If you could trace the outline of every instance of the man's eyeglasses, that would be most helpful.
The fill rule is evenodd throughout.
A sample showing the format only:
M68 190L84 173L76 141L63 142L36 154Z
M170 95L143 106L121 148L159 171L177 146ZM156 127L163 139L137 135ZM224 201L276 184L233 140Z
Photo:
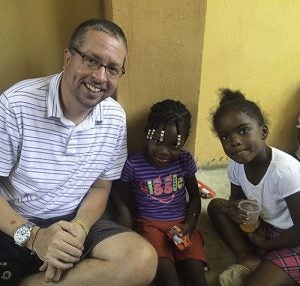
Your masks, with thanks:
M109 66L103 65L100 61L100 60L95 57L88 55L82 52L76 48L72 48L81 58L84 65L89 68L95 70L97 70L104 66L106 74L109 78L116 78L121 76L125 73L125 69L124 67L120 68L120 67Z

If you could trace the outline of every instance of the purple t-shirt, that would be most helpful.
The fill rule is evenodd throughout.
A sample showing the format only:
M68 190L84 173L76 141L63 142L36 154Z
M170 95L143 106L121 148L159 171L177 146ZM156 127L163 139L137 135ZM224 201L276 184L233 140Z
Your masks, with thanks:
M186 214L187 203L186 198L186 194L185 179L194 176L197 170L195 162L192 156L189 152L182 150L174 163L165 167L159 167L153 166L147 158L145 149L144 150L128 158L123 169L121 177L122 181L131 183L134 194L136 208L138 217L154 220L167 221L172 220L183 219Z

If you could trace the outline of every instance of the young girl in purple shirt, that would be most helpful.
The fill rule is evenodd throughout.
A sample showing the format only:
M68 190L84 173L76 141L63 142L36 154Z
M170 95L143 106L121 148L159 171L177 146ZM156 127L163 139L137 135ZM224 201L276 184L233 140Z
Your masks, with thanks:
M159 285L170 286L180 285L179 280L183 281L184 285L207 285L203 270L206 265L206 258L204 253L202 236L196 227L201 208L201 203L195 174L197 170L195 162L191 154L182 149L189 135L191 124L191 114L181 102L168 99L154 104L149 115L146 131L146 148L142 151L135 154L127 159L119 182L115 185L113 195L118 203L119 217L118 222L122 224L133 228L151 242L158 254L159 260L156 279ZM170 230L173 226L180 227L182 231L173 241ZM122 199L116 195L121 194Z

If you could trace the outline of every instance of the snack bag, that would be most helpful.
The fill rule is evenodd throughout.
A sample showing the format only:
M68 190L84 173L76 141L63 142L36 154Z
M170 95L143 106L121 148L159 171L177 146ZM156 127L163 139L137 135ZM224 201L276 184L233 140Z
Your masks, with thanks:
M182 236L182 230L180 226L178 225L173 225L175 226L171 227L167 234L168 237L173 240L174 244L178 247L179 250L184 250L191 245L191 242L189 238L189 235L186 235Z
M216 192L211 188L209 186L198 180L197 181L199 190L201 198L208 199L209 199L215 196L216 194Z

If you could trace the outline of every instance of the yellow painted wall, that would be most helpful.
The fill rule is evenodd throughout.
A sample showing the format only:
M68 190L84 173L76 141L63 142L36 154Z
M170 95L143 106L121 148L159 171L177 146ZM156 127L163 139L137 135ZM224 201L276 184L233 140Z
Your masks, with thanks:
M24 1L16 0L0 0L0 16L1 20L0 31L1 38L0 43L0 61L1 65L0 72L0 91L3 91L12 84L20 80L27 78L43 76L61 71L63 62L63 51L72 32L77 25L84 20L94 17L99 17L100 13L100 1L96 0L28 0Z
M141 0L137 1L121 0L114 0L112 4L112 18L123 27L128 38L129 48L129 60L127 70L119 89L118 99L122 104L127 112L129 133L128 140L129 151L132 152L144 146L144 128L146 124L146 116L153 103L169 98L180 100L189 108L193 115L193 130L185 147L194 153L195 143L200 74L205 14L205 1L193 0Z
M299 109L300 83L299 79L300 53L300 1L292 0L164 0L135 0L25 0L0 0L1 27L0 55L1 71L0 92L18 80L60 72L62 67L63 50L72 31L83 20L94 17L104 16L115 21L123 27L129 41L129 60L126 74L121 80L118 98L128 114L129 140L129 152L135 151L143 146L143 130L149 108L154 102L168 98L178 99L184 102L193 114L192 133L185 147L195 155L199 166L218 165L226 163L221 146L211 131L209 114L217 103L217 90L220 86L243 90L249 98L257 101L266 112L271 122L271 135L268 142L272 145L291 152L295 146L295 124Z
M300 63L300 1L290 0L209 0L207 4L201 81L200 86L200 94L196 142L196 156L198 164L204 166L225 164L226 160L221 145L210 129L210 113L216 106L218 101L217 92L218 88L227 87L244 91L247 97L257 102L266 113L271 123L270 128L269 144L287 151L292 151L295 147L295 128L297 115L300 114L300 75L299 71Z
M119 89L118 99L124 107L128 115L129 137L129 151L132 152L144 146L144 127L146 123L146 116L152 103L168 98L178 99L187 105L193 115L193 130L186 145L187 149L194 153L195 143L201 61L204 27L205 5L206 1L190 0L141 0L137 1L125 0L30 0L23 1L14 0L0 0L0 7L1 24L0 29L1 38L0 45L1 76L0 91L4 90L17 81L27 78L44 76L50 74L60 72L62 67L63 52L72 31L82 21L89 18L102 16L115 21L123 28L128 38L129 46L129 60L126 75L122 77Z

